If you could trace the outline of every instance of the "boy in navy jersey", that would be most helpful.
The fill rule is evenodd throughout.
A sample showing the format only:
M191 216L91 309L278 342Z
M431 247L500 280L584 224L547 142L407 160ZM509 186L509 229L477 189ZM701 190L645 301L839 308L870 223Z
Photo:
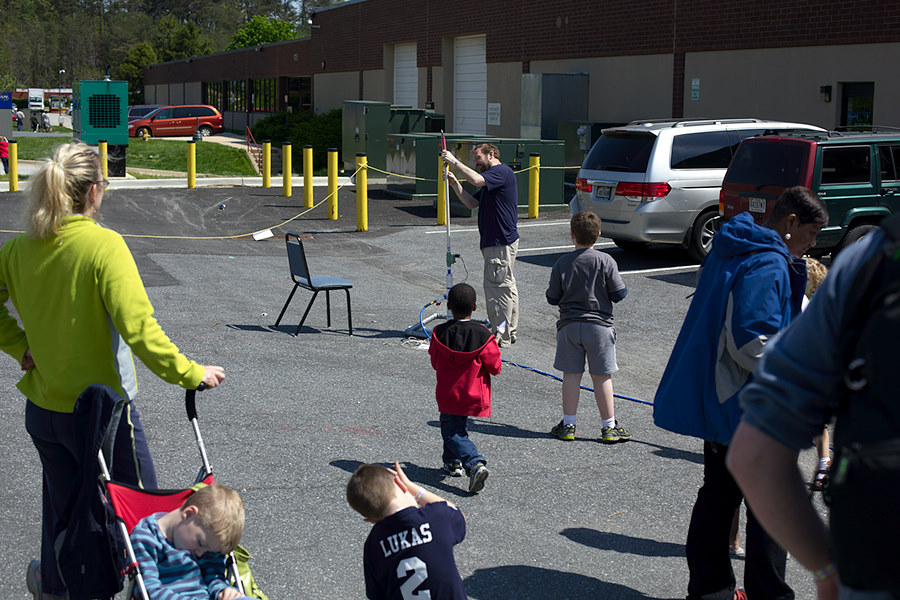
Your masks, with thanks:
M396 461L394 471L380 465L363 464L354 472L347 486L346 498L351 507L364 516L366 522L375 523L364 545L364 569L367 597L371 600L402 600L409 597L429 597L433 600L466 600L467 596L453 557L453 546L464 539L466 528L464 517L455 505L411 482Z

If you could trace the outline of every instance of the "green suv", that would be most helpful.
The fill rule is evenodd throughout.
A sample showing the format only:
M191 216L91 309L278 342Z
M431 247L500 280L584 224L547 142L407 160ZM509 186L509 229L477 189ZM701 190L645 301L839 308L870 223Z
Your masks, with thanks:
M829 214L829 223L818 235L814 252L818 255L837 252L875 228L881 219L900 210L900 133L794 132L789 135L746 138L739 146L724 178L720 194L720 211L727 220L740 212L749 211L757 222L762 222L770 213L775 201L786 188L797 185L809 188L825 201Z

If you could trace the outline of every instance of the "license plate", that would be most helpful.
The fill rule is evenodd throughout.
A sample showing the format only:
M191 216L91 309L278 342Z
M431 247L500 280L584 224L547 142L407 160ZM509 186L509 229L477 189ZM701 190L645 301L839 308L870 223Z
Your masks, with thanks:
M753 212L762 213L766 213L766 200L763 198L749 198L749 211Z
M607 185L594 185L594 195L595 199L600 200L607 201L611 200L613 194L615 189L613 186Z

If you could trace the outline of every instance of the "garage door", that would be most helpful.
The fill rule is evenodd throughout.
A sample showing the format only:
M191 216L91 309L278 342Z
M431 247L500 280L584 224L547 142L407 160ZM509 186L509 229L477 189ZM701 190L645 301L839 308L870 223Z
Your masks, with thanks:
M486 35L458 37L454 41L454 110L453 131L457 133L486 134L486 113L487 85L485 47Z
M414 108L418 106L418 96L417 46L414 42L410 44L398 44L394 46L393 85L393 103L397 105L406 105Z

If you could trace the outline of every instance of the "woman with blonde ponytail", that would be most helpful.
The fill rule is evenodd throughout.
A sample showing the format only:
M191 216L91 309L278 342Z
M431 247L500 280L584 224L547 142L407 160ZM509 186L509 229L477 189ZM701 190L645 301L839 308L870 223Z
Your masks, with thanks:
M54 547L59 521L67 521L69 494L80 478L80 456L75 452L77 435L72 421L76 398L91 384L104 384L132 402L137 390L132 350L149 369L165 381L191 390L202 382L213 388L225 378L222 367L201 365L184 357L159 326L132 256L121 235L98 225L99 211L108 182L102 178L97 153L84 143L60 145L31 180L25 219L26 233L9 240L0 249L0 349L18 361L24 373L17 386L27 399L25 410L26 427L39 453L43 469L43 515L41 561L32 561L27 571L27 585L36 600L66 598L67 591L58 571ZM132 483L155 489L156 475L136 408L129 402L126 416L133 425L132 437L122 443L119 435L115 452L126 451L137 457L139 468ZM6 300L11 300L21 320L21 326L8 310Z

